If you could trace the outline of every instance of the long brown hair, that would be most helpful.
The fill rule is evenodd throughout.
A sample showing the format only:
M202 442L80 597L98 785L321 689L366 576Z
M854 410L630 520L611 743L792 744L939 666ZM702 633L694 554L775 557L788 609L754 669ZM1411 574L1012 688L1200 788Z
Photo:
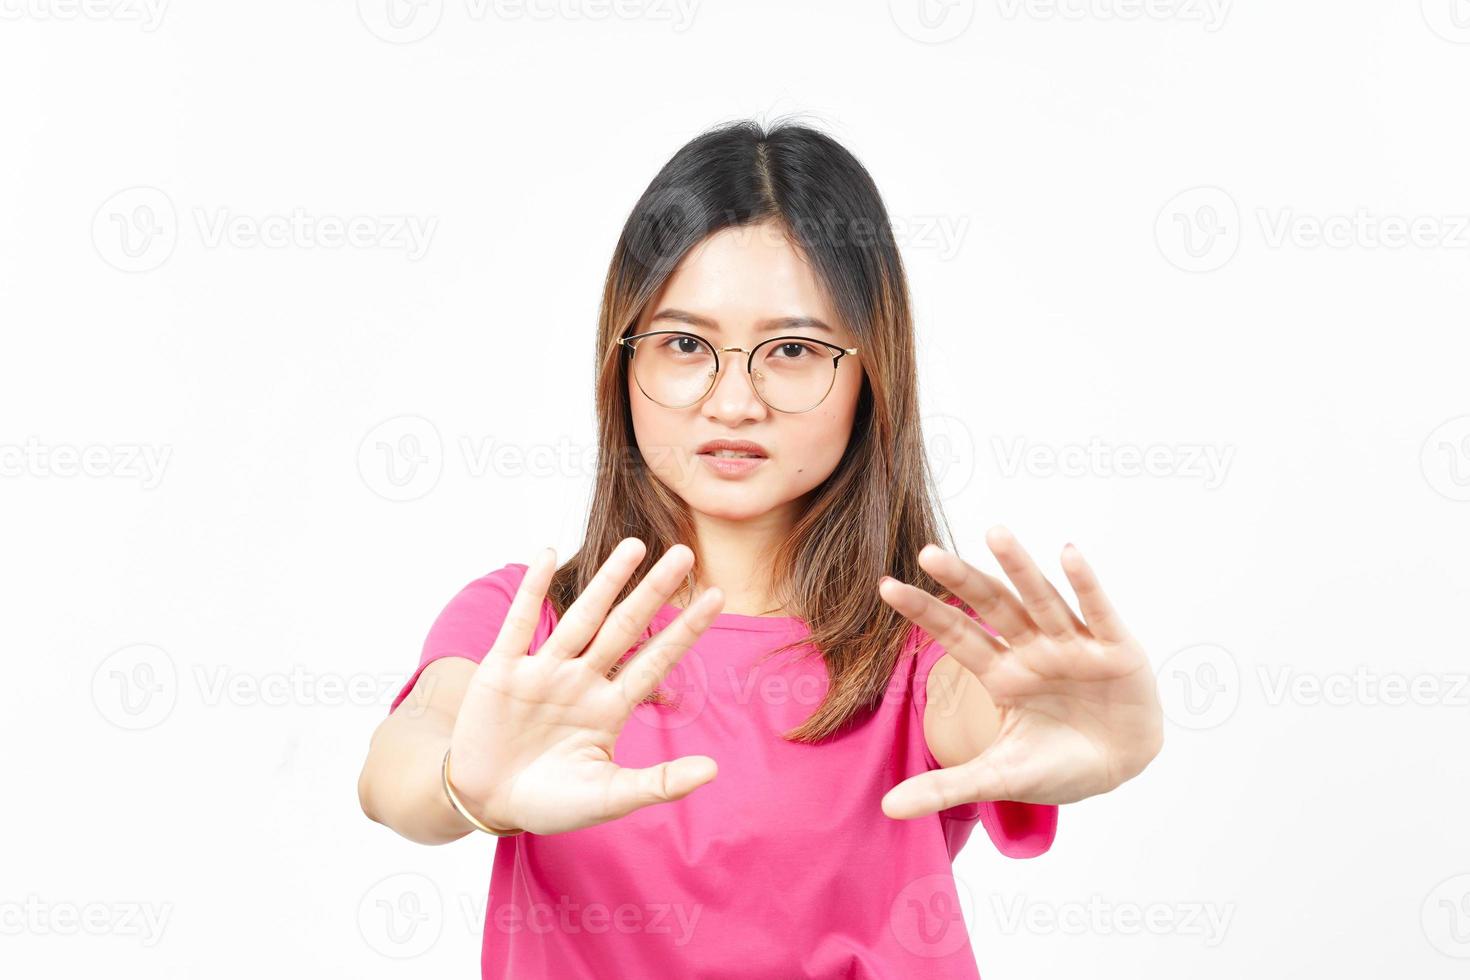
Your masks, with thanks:
M885 573L949 600L954 597L918 566L917 551L937 536L943 517L921 435L912 319L906 277L885 206L866 168L834 139L808 126L784 121L768 129L748 119L720 126L695 137L671 158L637 201L620 235L605 282L596 347L596 404L600 461L582 546L555 574L547 595L561 616L622 538L636 535L648 546L643 562L619 597L624 598L670 546L696 539L687 505L651 472L637 449L628 398L626 349L614 342L634 327L688 250L722 228L773 222L807 259L860 347L865 376L848 445L834 472L807 496L810 502L774 555L771 588L783 607L807 622L811 634L772 653L809 643L822 653L830 680L826 697L810 717L783 737L802 742L820 742L874 707L883 697L913 625L879 598L876 582ZM680 594L693 595L697 563Z

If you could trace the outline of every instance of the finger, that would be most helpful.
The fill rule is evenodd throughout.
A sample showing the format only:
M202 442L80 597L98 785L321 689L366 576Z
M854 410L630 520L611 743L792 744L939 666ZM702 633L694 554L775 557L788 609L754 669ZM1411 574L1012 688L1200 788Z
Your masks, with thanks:
M1128 638L1129 632L1101 587L1098 579L1089 564L1074 545L1069 543L1062 551L1062 566L1078 598L1080 609L1094 637L1103 642L1122 642Z
M893 819L910 819L935 813L967 802L1015 799L1003 773L983 754L974 760L955 767L935 769L906 779L885 794L881 802L882 811Z
M709 588L702 594L673 621L666 626L630 658L614 676L613 681L624 703L624 713L629 713L650 694L711 623L723 605L723 595L718 588Z
M966 603L1013 646L1023 643L1035 633L1036 626L1016 596L1000 580L981 571L956 555L934 544L928 544L920 552L918 558L922 568Z
M496 660L526 655L540 617L546 593L556 568L555 550L549 547L539 552L530 562L514 596L491 649L481 661L477 674L493 669Z
M609 819L621 817L644 806L681 799L700 786L713 780L717 774L717 763L708 756L692 755L640 769L618 768L613 774L606 788L605 808Z
M586 587L560 618L538 654L567 659L579 656L592 640L605 620L611 605L643 558L646 547L639 538L629 537L621 540L600 567Z
M1032 619L1043 632L1055 639L1075 635L1085 629L1063 597L1041 571L1032 558L1009 529L998 525L987 532L986 540L1005 573L1015 585Z
M652 618L682 584L693 562L693 551L683 544L674 544L654 565L630 594L608 614L591 645L581 656L590 669L604 676L643 634Z
M887 603L930 635L936 643L978 677L986 672L994 660L1006 648L966 613L954 606L913 585L885 576L879 585L879 595Z

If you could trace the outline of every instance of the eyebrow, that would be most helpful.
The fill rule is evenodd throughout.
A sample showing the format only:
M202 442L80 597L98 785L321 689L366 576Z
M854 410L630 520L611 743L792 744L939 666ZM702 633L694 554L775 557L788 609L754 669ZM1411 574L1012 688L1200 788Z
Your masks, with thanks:
M790 316L767 319L756 323L757 331L771 331L806 328L812 328L833 333L833 328L820 319L804 316ZM720 328L717 322L707 317L674 308L665 308L652 317L652 321L669 320L685 323L718 333Z

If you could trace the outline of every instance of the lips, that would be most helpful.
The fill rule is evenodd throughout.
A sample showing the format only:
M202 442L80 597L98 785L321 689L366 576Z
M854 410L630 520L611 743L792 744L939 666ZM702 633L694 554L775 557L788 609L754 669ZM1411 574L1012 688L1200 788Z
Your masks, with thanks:
M757 443L746 440L717 439L708 441L701 445L696 451L699 455L709 455L719 458L766 458L767 454L763 446Z

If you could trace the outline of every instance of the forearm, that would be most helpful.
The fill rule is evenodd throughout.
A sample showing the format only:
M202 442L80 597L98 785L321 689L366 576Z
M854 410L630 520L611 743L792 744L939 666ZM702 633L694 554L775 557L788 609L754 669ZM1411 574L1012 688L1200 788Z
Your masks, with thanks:
M367 759L359 779L359 798L364 814L416 843L441 844L463 837L474 829L450 804L443 790L441 767L453 730L453 719L433 709L417 713L405 702L375 730Z

